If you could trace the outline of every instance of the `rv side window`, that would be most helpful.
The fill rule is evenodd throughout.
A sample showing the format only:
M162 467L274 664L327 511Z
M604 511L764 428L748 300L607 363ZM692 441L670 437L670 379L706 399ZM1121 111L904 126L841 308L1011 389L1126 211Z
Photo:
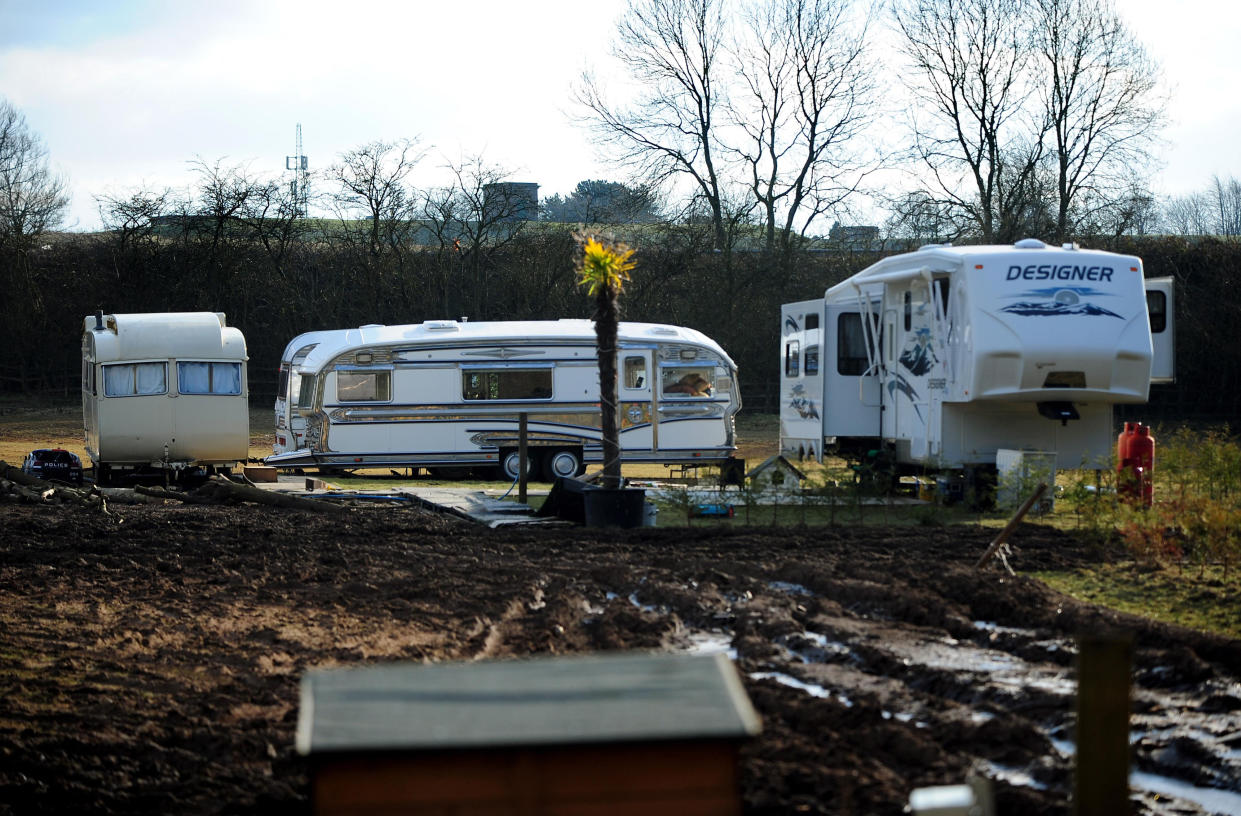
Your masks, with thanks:
M646 358L642 356L626 356L624 363L624 387L628 389L641 389L649 386L646 370Z
M277 390L278 399L286 399L289 393L288 389L290 377L289 367L283 363L279 369L279 378Z
M785 374L789 377L795 377L800 376L800 342L795 340L787 342L785 350Z
M818 374L819 368L819 346L813 345L807 347L805 354L804 371L807 376L812 376Z
M662 391L665 396L678 398L691 397L711 397L714 386L714 367L694 366L668 366L661 368L660 374Z
M819 329L819 315L816 313L812 313L804 316L805 330Z
M337 397L340 402L383 402L390 400L391 388L391 374L387 371L337 371Z
M241 364L224 362L177 362L178 390L181 394L241 395Z
M312 403L314 392L314 375L300 375L291 398L296 399L299 411L304 410L308 410L312 407Z
M903 296L904 308L904 329L907 333L912 327L912 292L906 291Z
M846 376L864 375L869 367L866 337L860 313L855 312L846 312L839 315L837 325L837 373Z
M166 393L167 364L163 362L153 363L132 363L103 365L105 392L106 397L147 395L157 395Z
M1166 331L1167 323L1167 308L1166 293L1161 291L1147 291L1146 295L1148 311L1152 335Z
M544 400L552 398L552 370L548 368L535 369L469 370L463 372L463 397L467 400Z

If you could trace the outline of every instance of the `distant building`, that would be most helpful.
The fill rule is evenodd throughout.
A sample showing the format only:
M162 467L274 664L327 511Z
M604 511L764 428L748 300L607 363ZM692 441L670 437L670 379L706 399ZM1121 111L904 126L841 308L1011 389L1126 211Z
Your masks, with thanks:
M829 239L841 249L858 250L873 250L879 248L879 239L880 231L878 226L844 226L838 221L833 224L829 234Z
M538 184L526 182L502 182L483 185L483 208L486 220L506 222L515 221L532 221L538 219Z

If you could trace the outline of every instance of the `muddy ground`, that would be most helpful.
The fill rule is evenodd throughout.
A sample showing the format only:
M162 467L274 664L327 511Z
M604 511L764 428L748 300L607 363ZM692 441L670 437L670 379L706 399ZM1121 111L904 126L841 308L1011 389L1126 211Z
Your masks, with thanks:
M111 516L80 509L6 505L0 513L0 813L308 813L307 765L293 750L299 678L308 667L399 660L469 660L621 649L729 649L763 723L763 734L743 749L741 794L747 813L897 814L914 787L961 782L973 770L994 778L999 814L1067 814L1072 778L1074 636L1081 631L1121 629L1135 633L1133 760L1146 782L1134 792L1134 810L1149 813L1231 812L1241 786L1241 644L1082 605L1030 578L1010 576L1001 566L972 567L995 532L976 528L705 528L604 531L575 528L491 530L417 509L357 508L342 517L247 507L115 507ZM1018 570L1061 567L1112 556L1047 527L1023 525L1014 536L1010 562ZM1227 794L1206 809L1150 791L1171 779Z

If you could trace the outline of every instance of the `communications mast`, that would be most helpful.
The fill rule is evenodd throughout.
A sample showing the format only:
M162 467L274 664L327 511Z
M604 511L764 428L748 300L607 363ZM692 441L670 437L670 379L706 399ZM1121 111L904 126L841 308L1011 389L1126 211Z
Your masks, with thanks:
M290 186L291 191L295 217L306 217L307 211L308 189L309 185L308 158L303 154L302 135L302 127L299 122L296 126L296 155L286 157L286 170L293 171L293 179Z

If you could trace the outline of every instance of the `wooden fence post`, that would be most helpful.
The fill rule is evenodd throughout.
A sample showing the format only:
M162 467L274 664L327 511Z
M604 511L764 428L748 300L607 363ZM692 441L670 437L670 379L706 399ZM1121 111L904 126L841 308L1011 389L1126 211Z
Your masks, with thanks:
M1072 812L1077 816L1092 814L1123 814L1129 812L1129 754L1130 674L1133 636L1125 634L1079 635L1078 646L1075 791Z

